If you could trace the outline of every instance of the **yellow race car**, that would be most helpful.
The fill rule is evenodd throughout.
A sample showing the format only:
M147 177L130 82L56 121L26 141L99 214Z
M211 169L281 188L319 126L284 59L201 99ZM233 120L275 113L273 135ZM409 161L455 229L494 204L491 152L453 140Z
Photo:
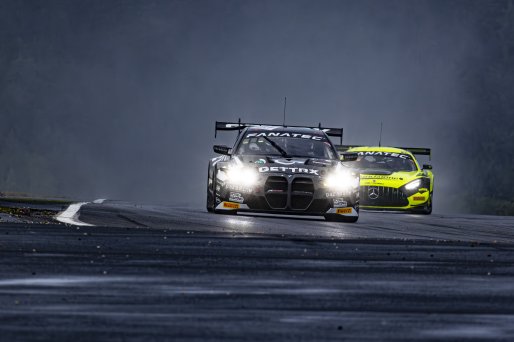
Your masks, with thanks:
M360 174L360 208L372 210L396 210L424 214L432 214L434 178L431 165L425 164L421 168L414 155L431 155L431 150L426 148L405 148L341 145L337 145L337 149L341 154L344 163L344 156L350 152L358 155L356 161L348 162L347 166L356 169Z

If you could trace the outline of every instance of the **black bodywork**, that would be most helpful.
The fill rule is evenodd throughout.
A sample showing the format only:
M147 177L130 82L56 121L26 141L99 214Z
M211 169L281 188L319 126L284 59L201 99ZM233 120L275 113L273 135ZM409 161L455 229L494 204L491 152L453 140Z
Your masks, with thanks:
M233 148L225 154L223 148L215 147L216 152L224 154L210 160L208 170L207 209L212 212L227 213L235 213L239 211L247 211L264 213L306 215L318 215L323 216L329 220L338 220L352 222L357 221L359 208L359 187L335 190L328 188L324 182L325 178L338 167L344 168L340 160L337 151L324 130L312 128L290 127L251 126L241 129ZM269 155L262 154L240 153L243 140L247 143L249 137L264 136L270 133L281 136L310 137L318 141L323 141L328 151L329 158L318 158L306 155L280 155L276 152ZM254 186L248 186L237 184L232 184L230 179L220 176L226 174L227 170L236 163L254 171L256 179ZM342 208L352 209L352 215L341 214ZM227 208L220 207L221 204L230 205L236 205L238 209ZM354 175L358 181L358 174Z

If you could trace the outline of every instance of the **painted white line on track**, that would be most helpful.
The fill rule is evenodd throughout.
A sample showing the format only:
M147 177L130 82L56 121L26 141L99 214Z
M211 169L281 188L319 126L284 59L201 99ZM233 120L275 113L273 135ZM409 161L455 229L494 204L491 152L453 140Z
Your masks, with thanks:
M92 226L94 225L90 224L83 222L78 219L79 214L78 213L81 207L84 205L88 204L90 202L79 202L81 203L76 203L72 204L64 211L55 216L55 219L60 222L78 226Z

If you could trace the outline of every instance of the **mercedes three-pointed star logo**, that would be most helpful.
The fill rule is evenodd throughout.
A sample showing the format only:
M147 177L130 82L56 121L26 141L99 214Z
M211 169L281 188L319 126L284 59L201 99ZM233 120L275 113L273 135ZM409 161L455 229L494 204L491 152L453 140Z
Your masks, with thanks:
M376 200L379 196L379 191L377 187L370 187L368 190L368 197L373 200Z

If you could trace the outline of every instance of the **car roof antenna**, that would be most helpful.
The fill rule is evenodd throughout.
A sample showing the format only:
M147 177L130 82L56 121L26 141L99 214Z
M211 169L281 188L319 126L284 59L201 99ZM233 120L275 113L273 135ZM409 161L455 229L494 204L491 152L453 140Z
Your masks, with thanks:
M287 98L288 97L284 97L284 101L283 116L283 127L285 127L286 114Z
M381 147L382 130L383 124L381 121L380 131L379 142L379 147Z

